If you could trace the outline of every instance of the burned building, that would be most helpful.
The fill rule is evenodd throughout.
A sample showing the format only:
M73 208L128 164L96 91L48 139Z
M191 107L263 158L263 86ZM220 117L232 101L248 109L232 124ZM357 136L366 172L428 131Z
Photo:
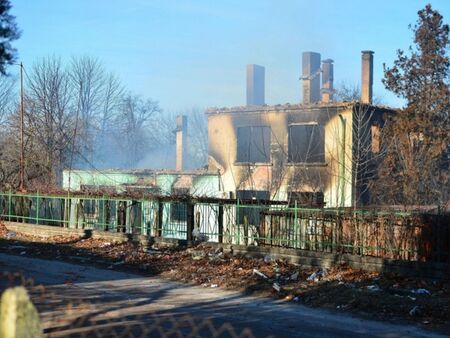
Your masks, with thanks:
M209 158L209 171L220 173L221 184L225 193L240 198L268 199L296 201L300 204L333 207L351 206L357 202L359 191L363 191L366 183L361 175L357 179L354 166L356 158L365 163L376 155L376 151L379 147L379 135L376 128L383 122L383 116L388 110L358 103L328 103L330 104L269 106L256 108L244 107L224 109L209 109L208 114ZM365 129L359 132L354 129L361 115L365 115L360 127ZM360 145L365 157L355 153L356 143Z
M108 171L99 172L78 170L64 171L64 188L74 190L111 186L120 191L140 190L166 195L179 193L220 198L235 198L243 200L271 200L284 201L296 205L335 207L347 207L367 203L370 193L368 183L374 172L375 164L381 157L380 131L386 114L392 114L393 110L372 105L373 61L373 51L362 51L361 100L349 102L333 102L334 65L332 59L321 60L320 53L308 52L303 54L302 68L303 102L298 104L274 105L264 105L264 67L251 65L247 69L247 105L233 108L207 109L208 127L208 169L189 171L184 170L187 122L184 116L177 117L176 142L176 170Z
M301 205L308 205L332 207L347 207L367 202L369 194L368 182L380 149L379 129L383 124L384 115L393 111L382 107L372 106L373 52L363 51L362 56L362 95L360 102L333 102L333 61L329 59L323 61L322 70L320 66L320 53L307 52L303 54L303 103L259 107L251 106L217 109L213 108L208 110L209 168L210 172L219 172L224 196L249 199L266 199L287 201ZM320 83L322 71L322 102L320 92Z

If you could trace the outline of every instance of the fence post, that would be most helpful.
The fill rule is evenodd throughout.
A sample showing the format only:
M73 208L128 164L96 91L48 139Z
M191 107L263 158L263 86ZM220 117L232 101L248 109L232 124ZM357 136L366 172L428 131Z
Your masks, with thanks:
M39 222L39 217L40 207L39 209L40 205L40 201L39 190L36 195L36 217L35 221L38 226Z
M218 241L219 243L223 243L223 206L222 204L219 204L218 217Z
M141 229L140 234L143 235L147 235L147 229L145 221L145 203L144 198L142 198L140 203L141 211Z
M248 246L248 242L249 232L248 234L249 227L249 223L247 215L244 215L243 221L244 231L244 243L247 247Z
M336 243L335 247L337 252L341 254L343 254L343 245L342 247L344 237L343 234L343 224L341 214L339 209L337 210L336 211Z
M294 227L296 243L295 247L301 247L300 243L298 241L299 238L301 239L300 235L299 237L298 217L298 210L297 208L298 206L296 198L294 201Z
M11 189L9 190L8 199L8 220L11 221L12 204L12 196Z
M103 231L107 230L106 229L105 209L106 207L105 200L105 196L103 195L102 195L101 204L102 208L101 225Z
M194 204L190 201L186 203L187 223L186 221L187 229L187 239L189 242L193 240L193 233L195 221L194 208Z
M71 220L70 215L71 205L70 192L68 189L67 193L66 206L66 221L65 226L66 228L70 228L70 224Z
M19 211L21 219L21 223L25 223L25 217L26 214L24 208L25 210L25 199L24 195L21 195L20 197L19 210L21 211Z
M156 236L158 237L162 237L163 218L164 205L158 198L158 208L157 223Z
M236 236L235 240L237 240L237 243L235 244L239 244L240 240L240 224L239 220L240 206L240 202L239 198L237 198L236 213L236 220L234 226L235 230L234 228L235 232L237 228Z

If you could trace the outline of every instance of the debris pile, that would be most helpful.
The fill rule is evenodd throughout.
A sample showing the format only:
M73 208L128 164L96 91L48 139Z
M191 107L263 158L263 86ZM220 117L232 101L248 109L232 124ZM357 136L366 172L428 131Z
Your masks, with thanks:
M311 306L328 308L337 311L350 311L374 318L391 320L402 319L418 322L424 325L450 325L450 283L442 281L433 281L402 277L380 273L355 270L346 265L340 265L328 268L323 267L313 268L292 264L268 255L261 258L248 258L227 252L221 248L204 243L188 248L147 248L131 242L115 243L105 240L72 236L57 236L45 239L18 233L12 238L4 226L0 223L0 251L15 254L71 261L78 263L95 265L110 269L133 271L151 275L157 274L169 279L200 285L210 288L227 288L264 296L274 296L289 302L299 303Z

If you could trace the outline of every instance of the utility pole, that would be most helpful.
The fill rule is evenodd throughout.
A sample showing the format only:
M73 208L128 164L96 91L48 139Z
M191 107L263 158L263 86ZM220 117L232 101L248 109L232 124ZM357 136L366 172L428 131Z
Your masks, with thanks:
M24 105L23 84L23 65L21 61L20 66L20 90L21 100L20 121L20 129L21 147L20 168L20 190L24 192L25 184L24 186L25 168L25 164L24 143Z

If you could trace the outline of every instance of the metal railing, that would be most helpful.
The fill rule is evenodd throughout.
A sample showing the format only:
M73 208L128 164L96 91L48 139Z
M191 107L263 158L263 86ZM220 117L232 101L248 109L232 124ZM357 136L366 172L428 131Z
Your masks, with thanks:
M88 229L187 240L200 239L215 242L242 245L272 246L333 253L347 253L404 260L427 261L450 261L450 215L446 214L431 214L407 212L304 208L296 204L292 205L278 202L267 202L258 205L255 201L228 200L204 198L175 197L160 197L144 198L68 195L60 196L35 193L27 194L9 192L0 194L0 217L4 220L9 221L83 229Z

